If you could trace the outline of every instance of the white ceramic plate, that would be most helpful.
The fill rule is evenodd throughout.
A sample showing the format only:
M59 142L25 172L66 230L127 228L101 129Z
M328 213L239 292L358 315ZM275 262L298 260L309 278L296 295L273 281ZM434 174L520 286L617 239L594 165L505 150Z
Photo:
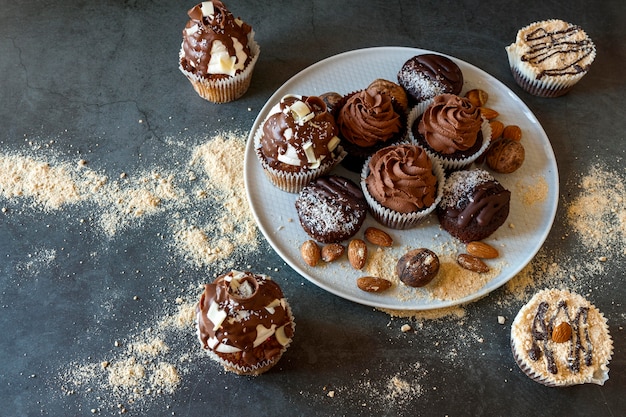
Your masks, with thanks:
M558 173L553 151L547 136L537 119L523 102L501 82L473 65L452 57L462 70L465 79L463 92L473 88L481 88L489 93L488 106L500 112L499 120L507 124L516 124L521 127L526 154L525 164L513 174L494 175L505 187L512 191L511 211L506 223L487 240L499 249L502 255L494 269L499 272L481 287L459 297L433 296L430 285L436 285L436 280L424 287L416 289L399 284L386 293L376 294L364 292L356 286L356 279L368 273L352 269L344 255L343 260L310 268L300 257L299 246L309 238L300 226L294 204L297 195L284 192L273 186L266 177L254 152L253 136L271 108L284 94L318 95L331 91L344 94L365 88L373 79L380 78L396 81L397 73L405 61L414 56L432 51L402 47L377 47L346 52L323 60L305 69L290 79L273 94L260 112L251 129L245 153L244 169L245 183L250 206L262 233L281 258L303 277L331 293L349 300L379 308L399 310L426 310L464 304L482 297L504 284L519 272L535 255L547 237L555 216L558 200ZM439 227L437 218L433 214L431 219L415 228L404 231L388 230L394 239L394 248L389 254L399 256L409 248L427 247L437 251L447 247L451 251L461 250L462 246ZM358 184L358 176L340 167L335 170L337 174L349 177ZM542 198L529 198L532 189L547 189ZM369 215L362 230L371 225L381 227Z

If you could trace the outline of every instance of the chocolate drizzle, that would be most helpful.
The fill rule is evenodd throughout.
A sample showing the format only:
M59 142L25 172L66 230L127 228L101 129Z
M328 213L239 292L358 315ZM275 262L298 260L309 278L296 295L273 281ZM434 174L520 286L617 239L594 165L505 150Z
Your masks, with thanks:
M561 300L557 304L556 311L548 318L549 303L544 301L539 304L532 322L530 331L532 340L528 355L531 360L538 361L543 356L545 356L546 369L552 374L556 375L559 371L554 356L554 352L550 347L550 343L557 318L562 317L572 328L572 336L569 342L569 346L567 358L567 366L572 373L579 373L581 368L581 352L583 357L585 366L591 366L593 349L588 329L588 307L579 307L575 315L573 321L570 317L567 301Z
M446 214L457 219L457 223L459 227L466 227L474 218L479 226L485 226L489 224L494 215L506 204L510 201L510 191L506 190L498 183L490 181L477 185L472 195L468 200L468 204L461 208L451 206L446 208Z
M551 76L574 75L588 70L588 65L584 66L579 64L590 55L595 53L595 47L591 40L584 36L580 37L581 27L574 25L569 25L564 29L550 31L543 27L540 27L532 31L525 36L525 41L530 45L530 49L521 57L522 61L526 61L532 64L539 64L547 60L551 59L562 64L558 66L552 67L542 70L537 76L537 80L545 76Z

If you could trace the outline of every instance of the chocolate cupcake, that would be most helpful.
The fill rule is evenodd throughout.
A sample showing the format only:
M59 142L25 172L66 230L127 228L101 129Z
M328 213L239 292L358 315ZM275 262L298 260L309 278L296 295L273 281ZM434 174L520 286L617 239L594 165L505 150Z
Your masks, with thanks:
M514 43L506 47L509 63L514 79L524 90L533 95L541 97L556 97L566 94L575 84L579 82L588 71L596 56L596 49L594 44L582 28L576 25L557 19L553 19L533 23L519 30Z
M392 145L379 150L365 163L361 176L361 188L368 204L369 210L373 217L380 223L388 227L396 229L407 229L415 226L434 211L442 195L443 186L445 179L443 171L438 162L431 159L423 149L414 144L405 144Z
M410 140L423 147L433 159L437 159L446 171L463 169L468 167L475 161L488 149L491 139L491 128L488 120L481 116L480 109L472 104L467 98L451 94L442 94L429 101L422 103L414 108L408 117L409 135Z
M510 207L510 191L506 190L489 172L481 169L455 171L449 175L444 186L442 199L436 210L441 227L453 236L465 243L473 241L479 241L485 239L497 230L505 221L508 216Z
M544 289L533 296L528 303L521 308L511 326L511 346L514 357L521 370L534 381L550 387L561 387L589 383L601 385L609 378L608 365L613 353L613 344L605 317L599 310L581 295L566 290Z
M183 40L179 54L179 69L188 79L197 93L203 98L214 103L224 103L238 99L248 90L254 68L260 54L260 47L254 40L254 33L251 27L240 19L234 17L221 1L217 0L203 2L195 6L188 11L189 20L183 32Z
M351 171L359 173L366 159L380 148L396 143L404 138L406 130L406 113L400 109L389 94L383 92L376 86L371 86L370 88L345 95L342 102L337 105L334 113L341 139L341 144L347 153L346 158L342 161L342 165Z
M461 69L450 59L444 56L436 54L421 54L413 57L405 62L397 75L398 83L404 88L408 95L412 104L416 104L433 98L438 95L447 93L459 95L463 87L463 75Z
M197 307L197 331L202 347L207 350L211 358L217 361L227 370L242 375L258 375L267 371L277 363L290 344L295 330L295 324L290 307L278 285L268 276L249 272L231 271L218 277L214 283L206 285Z
M286 95L270 110L269 114L255 135L255 148L257 156L267 176L274 185L287 192L297 193L312 180L327 173L339 163L346 155L340 144L340 139L337 135L337 129L333 116L329 113L323 100L316 96Z
M301 226L308 235L317 241L324 243L334 243L343 241L355 235L361 227L366 217L367 209L365 200L360 188L353 182L347 178L335 175L321 177L312 182L303 189L296 200L295 205Z

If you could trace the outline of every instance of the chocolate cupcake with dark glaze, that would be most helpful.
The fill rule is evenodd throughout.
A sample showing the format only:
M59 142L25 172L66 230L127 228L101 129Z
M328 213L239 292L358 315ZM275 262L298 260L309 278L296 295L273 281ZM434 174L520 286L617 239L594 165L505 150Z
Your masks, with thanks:
M459 95L463 87L463 75L461 69L450 59L444 56L436 54L423 54L412 57L404 63L397 76L399 84L404 88L413 105L433 98L438 95L446 93Z
M295 205L301 226L308 235L318 242L327 243L334 243L343 241L355 235L361 227L366 217L367 206L361 189L350 179L335 175L329 175L318 178L303 189L296 200Z
M267 176L274 185L287 192L297 193L312 180L327 173L344 158L345 153L340 143L334 118L327 110L326 104L320 97L312 96L286 95L270 110L269 114L255 135L255 148L257 156Z
M366 159L379 149L402 140L406 132L406 113L400 109L389 94L382 92L377 86L372 86L367 89L359 91L346 95L341 102L336 105L334 113L341 139L341 144L347 153L341 165L354 172L360 172Z
M202 346L214 360L218 361L226 370L242 375L258 375L272 368L279 360L290 344L295 330L295 324L290 307L278 285L268 276L249 272L231 271L218 277L213 283L205 285L205 289L196 308L198 337Z
M506 220L509 214L511 193L502 186L489 172L479 169L454 171L447 179L443 191L443 197L436 210L441 227L456 238L465 243L483 240L495 232Z

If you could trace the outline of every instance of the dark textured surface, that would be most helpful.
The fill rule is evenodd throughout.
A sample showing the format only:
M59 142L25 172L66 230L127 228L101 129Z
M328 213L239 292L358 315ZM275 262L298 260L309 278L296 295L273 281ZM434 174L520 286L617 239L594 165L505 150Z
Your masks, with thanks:
M223 372L205 357L185 363L180 385L173 394L150 394L137 403L116 399L111 392L83 385L68 395L62 374L73 365L115 359L115 340L124 344L174 308L172 300L222 271L191 265L169 247L164 216L151 217L108 238L98 234L83 204L49 213L18 199L0 199L0 205L9 209L0 218L0 416L117 415L122 403L130 415L222 416L259 415L521 415L624 415L626 377L624 311L626 261L623 250L608 260L603 274L577 270L578 284L608 318L615 345L609 381L602 387L588 385L562 389L548 389L523 376L515 365L508 344L509 324L523 301L508 301L502 289L466 307L466 317L413 324L417 331L404 333L399 328L408 322L328 294L297 275L262 241L258 252L238 255L232 266L248 266L260 272L269 270L291 301L297 324L296 339L275 370L258 378L243 378ZM179 166L184 174L188 154L180 161L173 157L209 140L218 131L247 131L268 97L294 74L319 60L344 51L373 46L412 46L447 53L480 67L510 87L537 115L553 145L561 177L560 210L544 248L560 263L597 257L566 236L570 233L563 207L578 195L577 176L598 163L624 177L626 30L626 4L621 0L586 2L468 1L461 6L437 1L262 2L233 0L225 4L254 27L262 51L249 92L236 102L216 106L200 99L177 69L177 56L189 3L157 1L2 2L0 6L0 150L5 154L17 152L69 161L88 160L90 168L114 177L124 172ZM566 96L550 100L529 96L514 84L503 48L513 41L517 29L533 21L556 17L578 24L590 34L599 51L590 73ZM197 351L194 331L167 341L172 351ZM211 206L191 205L183 213L199 223L211 221ZM509 319L505 325L497 324L499 314Z

